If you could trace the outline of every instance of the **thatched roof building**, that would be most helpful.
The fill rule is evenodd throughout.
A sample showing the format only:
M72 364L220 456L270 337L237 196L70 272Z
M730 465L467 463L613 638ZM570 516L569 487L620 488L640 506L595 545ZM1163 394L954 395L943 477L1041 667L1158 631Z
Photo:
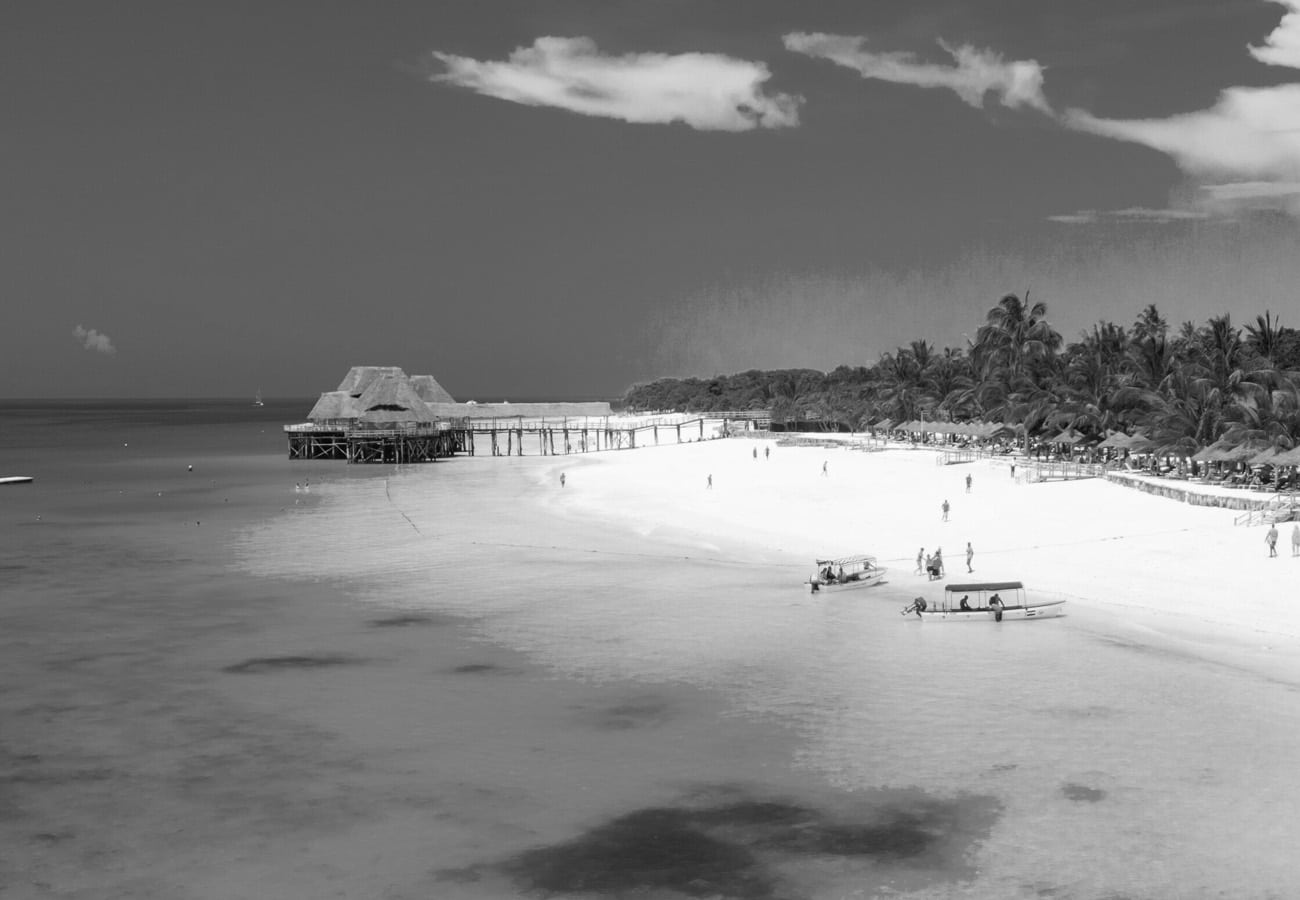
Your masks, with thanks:
M392 427L402 425L431 425L452 420L477 419L554 420L608 417L611 413L609 402L551 403L459 403L430 375L408 376L400 367L356 366L350 369L337 390L323 393L307 417L310 422L332 428L345 428L357 426Z
M356 402L361 409L360 422L378 425L413 424L433 424L437 418L416 391L407 377L398 370L398 374L383 374L371 380L364 392Z
M410 377L410 382L417 393L426 403L455 403L453 397L430 375L416 375Z
M322 393L307 417L309 421L317 423L343 423L354 422L360 417L362 410L356 398L345 390Z
M349 371L337 389L359 398L376 379L387 376L405 378L407 377L401 367L370 366L354 366Z

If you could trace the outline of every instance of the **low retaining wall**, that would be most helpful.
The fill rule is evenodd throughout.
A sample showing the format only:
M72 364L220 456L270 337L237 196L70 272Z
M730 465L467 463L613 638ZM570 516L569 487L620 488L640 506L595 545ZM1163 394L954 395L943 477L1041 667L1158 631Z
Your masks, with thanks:
M1120 485L1193 505L1240 510L1263 510L1273 505L1273 494L1266 494L1256 497L1252 496L1230 495L1198 491L1196 485L1176 482L1153 482L1124 473L1111 471L1106 473L1107 480Z

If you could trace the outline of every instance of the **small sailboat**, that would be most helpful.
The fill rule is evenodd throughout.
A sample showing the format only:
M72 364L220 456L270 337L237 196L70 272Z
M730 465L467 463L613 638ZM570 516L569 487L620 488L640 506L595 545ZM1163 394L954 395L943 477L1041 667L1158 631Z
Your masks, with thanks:
M260 407L264 406L264 402L262 396L260 388L256 392L253 406Z

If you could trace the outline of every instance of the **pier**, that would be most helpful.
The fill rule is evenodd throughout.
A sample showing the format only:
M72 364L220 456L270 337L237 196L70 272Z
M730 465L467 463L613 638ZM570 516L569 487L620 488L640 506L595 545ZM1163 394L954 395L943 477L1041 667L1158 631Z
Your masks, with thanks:
M457 421L383 428L344 422L311 422L284 426L290 460L343 460L349 463L421 463L461 455L519 456L532 455L567 455L686 443L727 436L739 431L746 432L768 422L765 411L728 412L686 418L680 415L664 416L501 420L464 418Z

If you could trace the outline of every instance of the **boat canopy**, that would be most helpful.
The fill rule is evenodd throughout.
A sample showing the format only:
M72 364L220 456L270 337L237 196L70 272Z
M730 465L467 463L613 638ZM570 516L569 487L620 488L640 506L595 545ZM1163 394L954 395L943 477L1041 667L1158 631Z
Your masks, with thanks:
M946 584L945 593L969 593L1010 590L1023 590L1023 583L1018 581L1009 581L1007 582L969 583L961 584Z
M859 564L875 564L876 557L869 555L853 555L844 557L829 559L817 559L815 564L819 567L830 565L835 566L845 566Z

